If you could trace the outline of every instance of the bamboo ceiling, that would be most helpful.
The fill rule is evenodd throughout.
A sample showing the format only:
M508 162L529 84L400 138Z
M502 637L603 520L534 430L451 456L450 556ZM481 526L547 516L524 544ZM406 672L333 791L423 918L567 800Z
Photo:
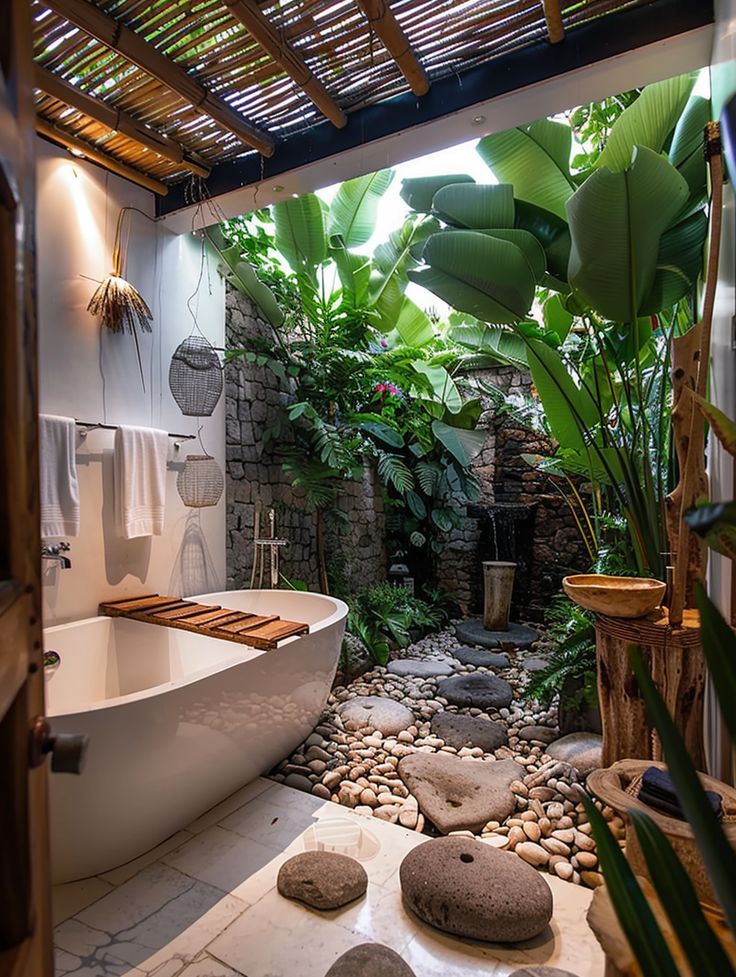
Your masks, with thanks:
M280 141L327 118L336 127L347 125L354 110L412 90L419 100L433 82L542 39L555 44L588 20L648 2L643 0L394 0L389 5L383 0L265 0L79 0L32 0L35 31L38 131L80 153L90 147L89 157L163 194L169 185L195 175L205 178L211 166L246 153L278 154Z

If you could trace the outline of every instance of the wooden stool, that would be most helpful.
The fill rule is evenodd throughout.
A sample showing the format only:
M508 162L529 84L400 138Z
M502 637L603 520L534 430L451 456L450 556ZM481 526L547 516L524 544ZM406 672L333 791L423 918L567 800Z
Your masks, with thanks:
M662 608L643 618L627 619L598 616L596 621L597 683L602 722L604 768L621 759L662 759L661 744L647 717L645 705L629 662L627 650L630 645L638 646L653 679L683 737L697 770L704 768L703 735L703 703L706 668L701 646L699 614L696 610L685 610L682 626L670 627L667 609Z

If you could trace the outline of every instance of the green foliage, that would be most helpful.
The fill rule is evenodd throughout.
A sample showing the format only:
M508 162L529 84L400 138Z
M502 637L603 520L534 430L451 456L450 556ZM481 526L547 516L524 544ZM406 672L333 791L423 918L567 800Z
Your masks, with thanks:
M564 597L556 600L547 613L545 621L548 639L556 645L550 657L547 667L531 675L525 690L527 696L547 707L555 696L561 693L568 679L583 679L595 673L596 663L594 616L574 605ZM593 700L595 703L595 693L593 689Z
M428 630L435 630L445 624L454 608L452 598L443 591L428 591L428 601L413 595L403 587L388 583L380 583L371 586L353 597L350 603L348 629L359 638L377 663L385 664L388 659L390 647L405 647Z

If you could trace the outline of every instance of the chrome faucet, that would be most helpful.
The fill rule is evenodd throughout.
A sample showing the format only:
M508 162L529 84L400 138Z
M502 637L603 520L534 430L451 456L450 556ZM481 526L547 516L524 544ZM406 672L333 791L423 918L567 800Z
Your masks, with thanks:
M68 542L63 541L55 544L47 543L43 543L41 549L41 559L57 561L61 569L69 569L72 565L70 559L62 554L69 552L71 547Z

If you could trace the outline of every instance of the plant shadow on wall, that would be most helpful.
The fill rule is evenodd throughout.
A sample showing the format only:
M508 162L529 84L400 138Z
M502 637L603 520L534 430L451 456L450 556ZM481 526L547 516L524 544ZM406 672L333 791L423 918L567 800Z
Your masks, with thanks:
M431 579L432 565L448 532L459 523L454 501L477 498L478 485L469 468L486 435L476 429L482 406L459 371L461 359L457 349L446 343L433 320L405 295L409 269L418 263L417 250L438 225L434 218L415 214L369 257L355 251L373 236L379 203L394 176L389 170L344 182L328 207L313 193L291 199L245 220L226 223L210 235L222 258L228 279L255 302L274 328L275 342L253 337L247 348L228 351L229 360L239 358L270 369L290 396L286 431L279 425L266 430L265 437L282 456L284 469L315 517L320 588L329 592L325 531L348 519L335 503L345 481L361 478L367 466L373 466L384 487L389 507L398 512L392 549L408 554L421 582ZM244 255L258 267L259 278Z

